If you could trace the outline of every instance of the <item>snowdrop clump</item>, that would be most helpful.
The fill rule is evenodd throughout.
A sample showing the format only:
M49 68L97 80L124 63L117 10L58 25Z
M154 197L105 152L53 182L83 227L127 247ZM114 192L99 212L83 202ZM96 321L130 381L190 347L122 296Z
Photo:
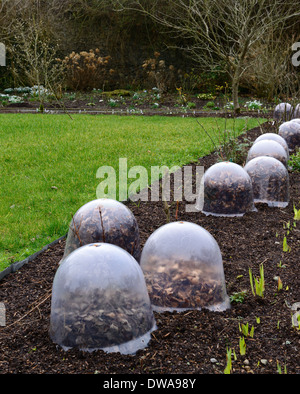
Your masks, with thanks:
M263 104L260 101L256 100L252 100L254 101L249 101L245 103L244 107L246 108L255 110L256 109L261 109Z
M23 101L22 97L13 95L5 94L0 94L0 100L3 101L8 101L10 103L19 103L23 102Z
M43 86L41 85L35 85L31 87L25 86L27 87L24 87L8 88L4 90L4 93L8 94L15 93L21 94L25 96L29 95L34 97L43 95L44 96L50 94L50 91Z

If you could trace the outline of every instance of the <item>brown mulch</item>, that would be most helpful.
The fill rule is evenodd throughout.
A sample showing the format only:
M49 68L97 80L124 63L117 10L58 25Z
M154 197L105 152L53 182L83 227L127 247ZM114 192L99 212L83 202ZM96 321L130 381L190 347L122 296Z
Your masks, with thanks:
M171 221L182 220L196 223L208 230L218 242L222 253L227 292L231 296L246 290L246 296L242 302L232 301L230 309L223 312L212 312L204 309L181 312L155 313L157 328L152 334L152 338L147 347L133 355L123 355L119 353L106 353L101 350L91 353L86 353L75 349L64 351L52 342L48 333L53 278L64 250L64 240L52 247L14 273L4 277L0 283L0 301L6 306L6 327L0 327L0 374L7 374L95 374L223 374L226 364L226 350L230 348L235 350L236 359L232 359L232 374L278 374L278 365L289 374L298 374L300 370L300 330L293 327L291 306L300 300L299 262L300 248L300 221L290 231L286 238L291 251L283 253L283 238L287 231L285 227L287 222L293 223L293 204L300 209L300 173L290 171L290 204L286 209L270 208L264 204L259 204L256 212L250 212L241 217L220 217L206 216L202 213L185 213L185 202L179 202L178 210L175 202L171 207ZM141 202L140 204L128 203L138 221L142 246L154 230L166 223L166 216L161 202ZM263 263L265 278L265 292L263 298L252 295L249 277L249 266L255 276L259 277L259 265ZM247 324L254 327L254 336L246 338L246 354L242 356L239 351L239 339L242 335L238 325ZM190 165L203 165L206 169L217 161L217 154L211 154ZM252 141L261 132L258 127L247 134ZM282 282L283 288L278 291L278 276Z

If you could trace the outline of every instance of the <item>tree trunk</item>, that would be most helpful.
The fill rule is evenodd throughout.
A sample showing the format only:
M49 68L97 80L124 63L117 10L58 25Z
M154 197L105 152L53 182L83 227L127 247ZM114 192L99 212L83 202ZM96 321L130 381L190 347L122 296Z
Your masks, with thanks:
M232 79L232 96L234 108L235 115L240 113L240 108L238 98L239 80L239 76L237 71L236 71Z

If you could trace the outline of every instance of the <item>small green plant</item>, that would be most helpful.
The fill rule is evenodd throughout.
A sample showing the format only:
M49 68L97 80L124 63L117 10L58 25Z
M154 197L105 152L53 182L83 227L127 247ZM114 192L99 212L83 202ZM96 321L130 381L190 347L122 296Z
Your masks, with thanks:
M292 313L291 319L292 323L292 327L299 331L300 329L300 312L296 311L293 315Z
M243 357L246 353L246 346L245 337L243 336L239 338L239 345L240 353Z
M203 109L218 110L221 108L217 106L216 106L214 102L212 101L208 101L203 107Z
M186 104L187 108L192 109L196 108L196 104L193 102L189 102Z
M261 264L260 267L260 274L259 278L253 278L252 271L250 267L249 269L249 273L251 289L254 296L264 297L265 286L264 275L264 271L263 264Z
M281 259L280 261L277 265L278 268L286 268L286 265L282 263Z
M199 93L197 96L198 99L203 100L213 100L217 97L216 96L210 93Z
M294 206L296 205L293 206L294 212L294 220L296 221L300 220L300 209L298 209Z
M283 241L282 246L283 252L289 252L291 251L291 247L288 245L288 241L287 238L291 231L297 227L297 221L300 220L300 209L297 209L294 204L293 209L294 211L293 222L291 225L291 221L287 221L287 222L283 224L283 229L285 230L285 234L283 238Z
M281 373L287 374L287 369L286 365L284 365L284 369L282 373L282 369L280 364L278 360L277 361L277 370L278 374L283 374Z
M37 349L36 345L35 347L31 348L28 352L28 353L35 352Z
M66 92L64 95L66 98L72 101L74 101L76 98L76 93L74 92L69 92L71 93Z
M212 101L208 101L205 106L208 108L212 108L215 107L215 103Z
M293 170L291 171L300 171L300 148L295 154L291 155L288 163L290 168Z
M113 108L118 106L118 100L111 98L108 100L108 105Z
M289 235L291 227L291 224L289 220L288 222L287 222L283 224L283 227L286 231L286 235Z
M233 302L239 303L243 303L247 294L247 293L246 289L245 291L236 292L231 295L230 296L230 301Z
M250 332L249 329L249 324L247 321L247 324L239 324L239 330L243 335L244 337L248 337L249 335L252 339L254 335L254 328L255 330L254 326L252 326Z
M298 326L298 330L300 330L300 314L298 314L297 317Z
M231 374L232 368L232 356L233 354L236 358L234 350L230 348L227 348L226 351L226 366L224 370L224 374Z
M287 238L288 237L284 236L283 241L283 252L290 252L291 250L290 246L287 244Z
M246 108L250 110L257 110L261 109L263 104L259 101L258 100L255 100L251 101L247 101L244 106Z
M225 106L223 107L226 109L230 110L234 110L234 104L231 100L231 102L227 102Z

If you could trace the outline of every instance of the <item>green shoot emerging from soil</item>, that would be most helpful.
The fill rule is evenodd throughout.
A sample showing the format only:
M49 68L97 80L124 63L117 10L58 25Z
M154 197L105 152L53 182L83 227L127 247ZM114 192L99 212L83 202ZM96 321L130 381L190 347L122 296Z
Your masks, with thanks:
M263 264L261 264L260 267L260 277L258 278L253 277L251 268L249 268L249 273L251 289L254 296L264 297L265 284L264 277L264 271Z
M245 337L243 336L239 338L239 345L240 353L243 357L246 353L246 346Z
M245 324L239 324L239 330L243 335L245 337L251 336L249 337L253 338L254 334L254 326L252 326L250 332L249 329L249 323Z
M227 347L226 352L226 366L224 370L224 374L230 374L232 370L232 349L230 348L228 349Z

